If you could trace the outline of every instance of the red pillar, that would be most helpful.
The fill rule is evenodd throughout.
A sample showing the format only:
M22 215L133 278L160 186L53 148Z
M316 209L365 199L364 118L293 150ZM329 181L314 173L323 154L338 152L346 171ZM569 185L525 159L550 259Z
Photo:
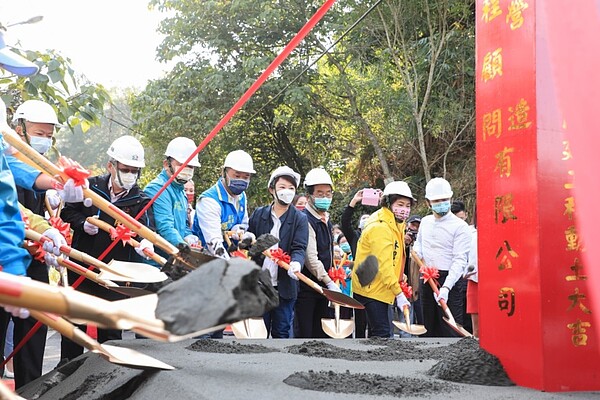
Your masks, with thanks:
M591 312L600 313L591 301L583 254L586 246L575 217L576 201L574 187L575 164L568 135L569 122L559 99L552 67L548 38L548 18L540 2L532 0L477 0L477 82L477 191L478 207L481 346L499 358L513 381L520 385L549 391L599 390L600 386L599 350L596 325ZM566 59L558 62L574 62ZM562 2L567 7L575 6Z

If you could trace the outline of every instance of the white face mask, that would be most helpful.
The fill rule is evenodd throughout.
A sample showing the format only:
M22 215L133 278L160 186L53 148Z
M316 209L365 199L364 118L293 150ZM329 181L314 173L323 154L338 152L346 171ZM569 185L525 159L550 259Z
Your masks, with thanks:
M134 173L124 173L118 172L118 180L119 186L120 186L124 189L129 190L136 184L138 177L138 175Z
M48 151L52 144L52 139L50 138L34 136L29 136L30 142L30 146L34 149L40 154L44 154Z
M193 178L194 172L194 168L192 167L185 167L177 176L177 181L181 182L179 183L184 183L189 181Z
M290 204L292 202L295 195L295 190L291 189L283 189L276 192L277 196L277 197L280 201L286 205Z

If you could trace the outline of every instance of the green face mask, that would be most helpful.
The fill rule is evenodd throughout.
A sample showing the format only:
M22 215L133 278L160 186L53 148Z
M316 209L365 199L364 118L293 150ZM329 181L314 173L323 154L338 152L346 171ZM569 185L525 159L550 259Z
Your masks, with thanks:
M332 200L331 198L325 198L315 198L314 201L315 208L320 211L327 211L330 207Z

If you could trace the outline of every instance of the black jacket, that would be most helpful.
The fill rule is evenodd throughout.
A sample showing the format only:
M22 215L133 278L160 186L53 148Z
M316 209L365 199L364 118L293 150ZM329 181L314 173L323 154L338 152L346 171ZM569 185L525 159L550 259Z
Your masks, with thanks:
M296 261L303 265L308 241L308 225L306 215L291 205L288 210L281 216L281 227L279 233L280 240L278 244L281 249L290 255L292 261ZM271 215L272 206L266 206L258 208L254 211L249 220L249 226L248 231L254 233L257 237L266 233L270 233L274 225ZM297 281L291 279L283 268L278 269L277 288L280 296L285 299L296 299L298 290ZM264 260L263 254L252 258L261 267Z
M361 230L353 229L352 224L352 218L355 208L347 205L342 214L341 221L341 228L342 232L348 241L351 247L352 255L356 257L357 244L361 234Z

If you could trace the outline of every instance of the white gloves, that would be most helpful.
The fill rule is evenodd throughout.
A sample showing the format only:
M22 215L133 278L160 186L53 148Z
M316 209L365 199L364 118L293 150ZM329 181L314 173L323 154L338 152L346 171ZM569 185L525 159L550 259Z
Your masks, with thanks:
M300 263L296 261L293 261L289 263L290 267L287 272L289 277L292 279L297 280L298 280L298 277L296 275L296 273L301 271L301 267Z
M224 247L223 242L220 238L215 238L210 242L208 244L208 249L211 254L217 257L219 257L228 260L230 259L229 253L227 251Z
M326 288L332 291L338 292L341 293L341 289L339 287L334 281L331 281L325 285L328 287Z
M402 292L396 296L396 303L397 307L403 310L405 306L406 306L410 307L410 303L403 292Z
M450 291L446 286L442 286L439 290L439 294L434 294L434 297L437 303L439 304L442 299L447 303L448 299L449 291Z
M22 319L27 319L30 315L29 310L25 308L21 307L8 305L4 305L3 308L8 312L12 314L13 316L18 317Z
M184 240L188 245L193 246L198 244L199 242L199 238L195 235L191 234L184 237Z
M97 234L99 230L99 228L98 227L94 225L89 223L90 222L85 221L83 226L85 234L86 233L92 236Z
M241 241L249 241L250 243L254 243L252 242L256 241L256 236L251 232L244 232L242 236L241 237Z
M47 199L50 206L53 210L56 210L59 206L62 200L58 193L55 189L50 189L46 191L46 199Z
M84 186L75 186L73 179L68 179L64 184L62 189L59 189L58 192L59 195L65 203L76 203L84 201L83 189L85 185L86 189L89 185L86 179L86 183Z
M243 236L244 235L246 230L245 226L240 224L235 224L230 230L231 234L231 238L237 241L240 241Z
M135 248L136 253L140 255L142 258L146 259L150 259L150 257L145 254L144 249L148 249L152 252L154 252L154 248L153 243L146 239L144 239L140 242L139 246Z
M48 228L42 235L52 240L50 241L44 241L43 248L46 252L51 253L56 256L61 255L60 247L68 245L66 240L57 229L53 228Z

